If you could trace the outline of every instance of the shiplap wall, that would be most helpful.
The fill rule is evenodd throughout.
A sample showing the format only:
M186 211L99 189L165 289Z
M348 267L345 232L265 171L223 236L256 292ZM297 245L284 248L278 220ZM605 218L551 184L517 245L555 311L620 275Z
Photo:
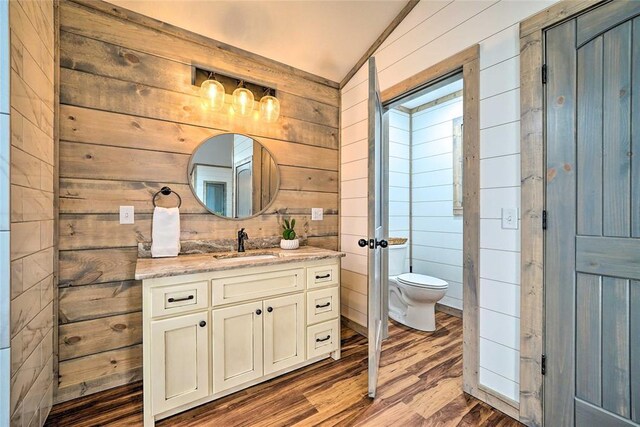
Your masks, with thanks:
M397 110L391 110L389 117L389 236L409 238L410 230L410 147L411 142L410 133L410 114Z
M58 402L141 379L141 283L133 280L138 242L151 240L152 195L165 184L170 186L182 196L181 224L183 240L234 238L238 229L244 226L251 238L279 235L282 214L295 216L299 235L308 238L309 244L336 249L338 244L338 146L339 92L335 83L296 70L102 2L60 2L61 43L60 98L60 264L59 333L60 369ZM222 219L207 213L193 196L187 184L187 164L193 148L203 140L224 130L254 136L270 150L280 167L280 192L267 214L240 222ZM281 101L281 118L274 124L231 116L226 108L218 114L202 110L197 87L191 85L191 63L274 88ZM136 217L134 225L118 225L119 205L134 205ZM311 207L324 207L324 221L310 221ZM172 197L165 203L176 203Z
M462 244L463 216L453 216L453 119L462 116L462 98L457 98L434 107L411 114L412 130L412 255L413 272L441 278L449 283L447 293L439 303L462 310L462 288L463 266Z
M481 173L480 333L481 337L480 360L480 383L514 400L518 400L519 314L519 230L509 232L496 229L501 207L518 207L520 178L519 130L519 39L518 22L547 7L556 1L504 1L466 1L420 2L387 39L374 55L377 61L381 90L385 89L423 70L476 43L480 43L481 85L480 125L481 129ZM354 76L342 90L342 131L343 180L347 165L354 165L353 171L346 174L350 181L348 193L343 193L342 249L348 253L344 263L343 284L351 289L342 302L348 307L342 313L361 323L366 319L366 252L355 246L354 231L365 236L367 219L367 102L368 89L366 64ZM361 307L365 312L357 312L349 307Z
M11 376L10 357L10 305L11 301L10 272L10 149L10 86L9 82L10 68L10 57L9 0L0 0L0 140L0 425L8 425L10 421L10 380Z
M10 425L35 426L43 425L52 404L54 385L53 309L55 248L54 243L54 176L55 158L54 135L54 78L55 52L54 7L52 1L10 1L9 6L9 20L11 51L10 90L11 167L10 172L10 251L4 245L0 252L3 258L10 252L11 292L10 336L11 368ZM2 274L9 270L3 264ZM3 116L3 128L8 123Z

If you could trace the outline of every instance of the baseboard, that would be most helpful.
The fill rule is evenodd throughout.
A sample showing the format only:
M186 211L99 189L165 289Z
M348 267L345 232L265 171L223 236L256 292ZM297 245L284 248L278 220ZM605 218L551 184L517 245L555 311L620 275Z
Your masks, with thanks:
M345 326L366 337L368 336L367 331L367 327L366 327L355 322L350 319L346 318L345 316L341 316L341 323Z
M445 313L456 317L461 318L463 317L462 312L460 309L448 306L438 303L437 302L435 307L436 311L440 311Z

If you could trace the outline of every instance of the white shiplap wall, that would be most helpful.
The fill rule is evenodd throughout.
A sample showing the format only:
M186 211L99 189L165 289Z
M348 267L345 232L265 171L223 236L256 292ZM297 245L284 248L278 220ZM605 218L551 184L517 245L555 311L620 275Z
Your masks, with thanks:
M449 283L447 294L439 303L462 310L462 288L463 266L462 243L463 217L453 215L453 119L463 115L462 98L457 98L434 107L412 114L412 249L413 272L441 278Z
M481 176L480 333L481 337L480 360L480 380L483 385L518 401L519 313L519 231L500 230L500 207L519 207L520 164L519 147L519 43L518 22L547 7L556 1L424 1L419 3L375 53L381 89L385 89L431 66L476 43L480 43L481 87L480 125L481 129ZM367 218L366 202L367 198L367 68L365 64L342 90L342 232L342 249L348 254L343 263L343 315L366 325L366 253L356 246L357 237L365 235Z
M410 222L410 146L411 141L410 134L410 114L397 110L391 110L389 116L389 236L409 238Z

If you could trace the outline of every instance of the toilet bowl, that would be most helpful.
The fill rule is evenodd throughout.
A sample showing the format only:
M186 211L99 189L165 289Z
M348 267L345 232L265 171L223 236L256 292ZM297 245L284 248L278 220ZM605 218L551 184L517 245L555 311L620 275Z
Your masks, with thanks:
M432 331L436 330L435 313L435 304L444 297L448 288L448 283L441 279L426 275L413 273L406 273L407 243L400 245L389 245L389 317L396 321L409 327L424 331Z

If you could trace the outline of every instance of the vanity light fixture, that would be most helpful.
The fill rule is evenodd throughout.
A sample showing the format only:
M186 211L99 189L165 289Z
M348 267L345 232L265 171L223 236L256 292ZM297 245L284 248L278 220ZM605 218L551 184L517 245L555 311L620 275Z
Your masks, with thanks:
M225 90L223 85L215 79L215 75L212 71L206 81L201 82L200 93L204 107L212 111L218 111L223 108L225 99Z
M281 105L274 88L235 77L223 74L217 71L206 69L196 65L192 65L191 85L198 87L203 109L222 114L227 112L231 118L235 117L247 120L260 121L270 124L278 121L281 110Z
M253 110L254 96L252 92L245 87L244 81L241 80L232 95L233 97L232 105L235 113L243 117L247 117L250 116Z
M276 122L280 114L280 102L276 97L271 95L271 89L267 88L264 95L260 101L260 114L263 120L268 123L272 123Z

